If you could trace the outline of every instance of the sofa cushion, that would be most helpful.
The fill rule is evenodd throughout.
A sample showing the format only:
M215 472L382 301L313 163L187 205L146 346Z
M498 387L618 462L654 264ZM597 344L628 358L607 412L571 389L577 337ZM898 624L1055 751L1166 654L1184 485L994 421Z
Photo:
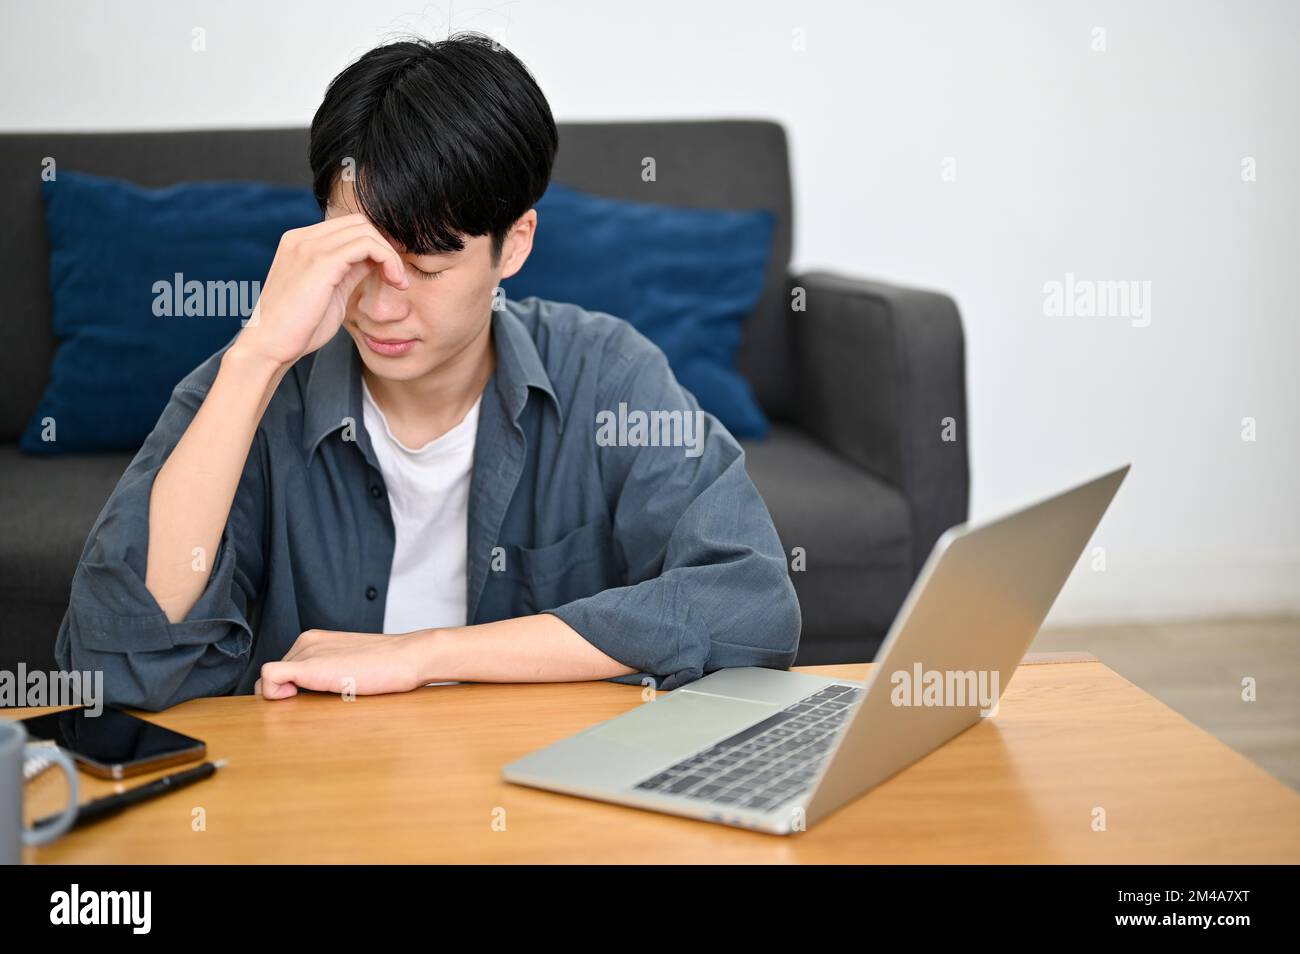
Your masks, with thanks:
M71 580L93 523L134 455L126 453L39 457L22 454L15 443L0 443L0 554L0 669L14 670L21 659L30 667L52 668L54 641L69 600Z
M250 316L283 232L320 221L320 212L309 190L242 182L197 182L150 190L122 180L82 174L63 169L56 180L43 183L50 250L49 275L53 298L53 328L60 341L50 370L50 382L20 441L24 451L35 454L137 449L153 427L176 383L239 332L242 321Z
M735 368L744 323L763 291L775 225L774 213L760 208L743 211L682 207L601 197L553 182L536 205L539 223L530 256L517 274L501 282L510 299L533 297L573 303L624 319L662 349L679 383L738 438L762 438L769 425L749 385Z
M768 506L790 564L792 549L802 547L805 569L792 568L791 577L799 596L806 639L801 642L798 665L871 660L912 582L910 513L903 494L851 464L803 432L784 425L773 425L765 442L744 442L747 470Z

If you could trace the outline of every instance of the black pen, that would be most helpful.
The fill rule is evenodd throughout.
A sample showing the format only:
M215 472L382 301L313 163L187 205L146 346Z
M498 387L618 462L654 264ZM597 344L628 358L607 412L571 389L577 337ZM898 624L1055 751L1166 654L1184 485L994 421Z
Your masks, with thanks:
M212 776L218 769L227 766L228 760L222 759L214 762L206 762L196 767L166 776L128 790L92 800L80 805L72 829L96 822L115 815L129 807L179 789ZM57 819L57 814L41 820L38 825Z

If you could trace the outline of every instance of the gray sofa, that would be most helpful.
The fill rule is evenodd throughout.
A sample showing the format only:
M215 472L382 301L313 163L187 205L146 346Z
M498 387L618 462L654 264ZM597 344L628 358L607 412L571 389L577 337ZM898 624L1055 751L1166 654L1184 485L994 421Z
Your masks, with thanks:
M792 572L804 619L799 664L870 660L930 548L943 530L966 519L968 495L967 432L962 328L955 304L940 294L825 273L790 274L792 205L789 157L783 127L767 121L562 123L555 181L611 197L738 209L767 207L779 217L765 293L747 321L739 365L775 424L767 441L747 444L748 470L767 503L787 551L802 547L804 569ZM133 455L129 453L33 458L18 451L16 440L40 400L54 348L39 181L43 157L54 157L60 168L120 177L153 187L195 179L244 179L307 186L307 132L302 129L92 134L0 134L0 275L7 300L0 341L0 667L53 668L53 643L68 600L70 580L92 523ZM643 183L639 173L643 156L656 157L658 182ZM805 311L790 307L794 287L805 289ZM941 439L944 418L953 418L957 441Z

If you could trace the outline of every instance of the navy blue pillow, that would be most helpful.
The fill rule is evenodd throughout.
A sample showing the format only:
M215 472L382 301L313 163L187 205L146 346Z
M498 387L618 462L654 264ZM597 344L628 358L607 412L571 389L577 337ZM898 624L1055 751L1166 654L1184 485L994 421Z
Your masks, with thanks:
M309 190L236 182L190 183L154 190L118 180L59 170L57 181L42 183L49 248L54 330L58 343L46 392L19 443L29 454L138 449L155 425L175 384L233 338L250 312L284 231L321 221L321 213Z
M518 273L501 284L510 298L536 297L567 302L625 319L662 349L679 381L737 437L764 437L769 425L749 386L734 367L744 318L752 312L763 290L776 220L770 210L734 211L675 207L597 197L553 182L536 206L539 219L532 254Z

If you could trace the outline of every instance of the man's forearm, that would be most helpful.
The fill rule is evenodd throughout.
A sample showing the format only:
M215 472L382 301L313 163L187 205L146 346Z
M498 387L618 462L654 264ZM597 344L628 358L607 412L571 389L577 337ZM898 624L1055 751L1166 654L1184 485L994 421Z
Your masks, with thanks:
M419 640L421 683L445 681L487 682L558 682L595 680L630 674L636 671L604 654L555 615L541 614L532 616L462 627L424 631L427 638Z
M406 691L434 682L569 682L598 680L637 672L597 649L558 617L544 614L464 627L428 629L393 635L315 630L304 632L282 660L264 663L255 691L269 699L286 699L302 689L331 692L352 691L360 695Z
M255 432L271 396L287 369L249 355L235 344L222 357L220 369L194 419L154 479L150 500L146 586L172 623L184 619L200 597L206 585Z

